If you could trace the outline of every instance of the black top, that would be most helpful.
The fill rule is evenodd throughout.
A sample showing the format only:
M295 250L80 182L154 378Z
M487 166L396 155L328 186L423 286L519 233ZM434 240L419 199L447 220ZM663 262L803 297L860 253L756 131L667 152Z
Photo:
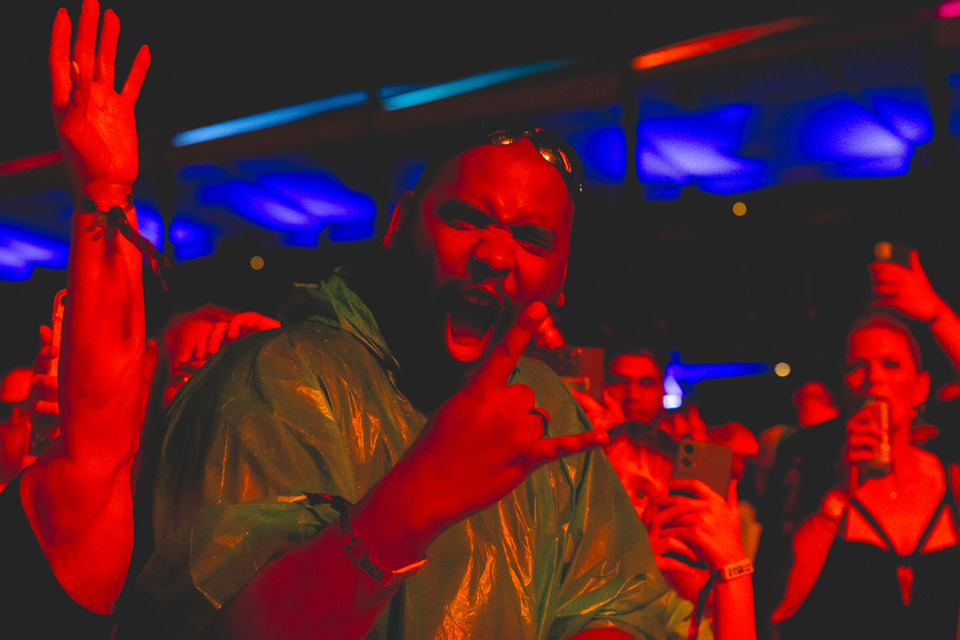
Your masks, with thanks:
M895 551L886 533L872 515L854 498L850 507L859 511L887 545L885 549L870 543L846 540L838 533L832 544L817 582L794 616L779 626L781 640L800 638L947 638L956 639L960 612L960 582L957 577L960 566L960 545L922 553L923 546L944 510L950 510L955 524L960 522L956 500L947 474L947 488L916 546L910 553L901 555Z
M782 437L777 447L775 462L767 479L766 492L758 503L757 517L763 528L756 556L754 581L757 634L760 640L770 637L770 616L782 598L793 559L791 541L796 528L808 517L819 510L820 502L829 490L838 485L842 475L842 448L845 438L845 419L838 418L819 425L800 429Z
M0 638L34 638L46 640L102 640L108 638L113 622L113 616L96 614L77 603L63 589L46 559L25 514L20 496L20 477L18 476L0 494L0 546L3 556L0 562L2 579L0 583Z

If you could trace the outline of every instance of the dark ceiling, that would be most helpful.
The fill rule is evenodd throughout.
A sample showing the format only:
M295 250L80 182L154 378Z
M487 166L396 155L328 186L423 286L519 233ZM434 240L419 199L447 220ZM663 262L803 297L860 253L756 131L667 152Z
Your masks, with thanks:
M908 14L932 10L938 3L931 0L908 0L878 9L877 3L858 0L758 2L652 2L568 4L524 3L397 3L304 1L300 0L210 2L175 0L164 2L105 2L102 8L113 7L121 21L117 78L124 74L139 44L147 43L154 58L137 110L142 139L158 138L199 126L356 89L368 89L384 85L440 81L515 64L572 56L624 58L695 36L789 16L839 12L854 15L865 23L901 13ZM50 25L60 2L22 0L8 6L0 25L0 57L4 62L4 94L0 124L0 161L53 149L56 143L49 122L46 59ZM75 21L80 1L65 5Z
M572 8L559 3L409 4L385 9L367 1L343 5L320 1L219 2L111 2L121 20L118 77L123 76L141 42L151 46L153 61L137 107L141 145L165 146L173 133L352 90L399 84L427 84L536 60L583 56L628 61L632 56L707 33L794 16L842 13L851 29L868 31L871 23L895 24L898 17L931 12L940 2L907 0L893 6L857 0L709 3L591 3ZM593 225L581 225L581 247L600 247L597 253L579 251L568 282L571 297L565 328L573 338L592 339L599 332L592 304L604 301L609 326L657 336L692 357L769 359L787 357L833 366L829 338L840 333L832 311L856 310L858 295L866 290L866 266L874 235L887 232L895 224L915 228L914 236L936 240L920 246L936 285L946 292L955 263L953 241L940 230L937 183L922 173L910 180L840 181L793 185L751 193L751 216L732 223L727 199L701 195L645 208L643 216L629 215L633 200L600 208ZM56 2L24 0L0 19L0 53L4 62L0 126L0 162L55 149L56 143L49 117L46 53ZM16 300L15 325L0 355L2 367L26 364L35 352L36 325L46 320L53 293L62 285L63 271L38 270L28 283L0 283L0 298ZM269 313L276 289L272 275L256 285L236 276L240 262L221 250L182 277L184 282L202 272L197 291L235 296L253 304L261 291L263 307L248 307ZM758 397L774 398L788 409L788 394L766 375L761 387L719 388L746 423L744 409ZM271 260L281 275L298 272L319 252L328 260L334 246L324 245L322 252L282 249ZM848 70L826 50L816 58L817 75L842 85ZM802 77L794 74L776 88L777 99L787 100ZM151 284L149 306L156 318L162 297ZM760 83L759 78L734 74L737 86ZM699 96L705 85L693 82L680 91ZM604 293L623 289L626 282L632 288L622 299ZM731 75L719 74L709 86L730 82ZM79 0L66 6L76 20ZM755 424L771 424L765 414ZM958 284L950 297L960 300Z

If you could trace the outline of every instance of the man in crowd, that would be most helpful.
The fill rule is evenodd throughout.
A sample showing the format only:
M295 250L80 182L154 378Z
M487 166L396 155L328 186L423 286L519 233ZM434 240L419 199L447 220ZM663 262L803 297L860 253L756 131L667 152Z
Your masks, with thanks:
M563 384L544 364L520 356L553 305L561 304L575 203L580 195L583 172L571 147L549 133L503 120L482 120L451 136L428 164L414 191L404 194L395 210L385 239L385 266L374 273L337 272L317 286L300 286L279 313L283 328L257 333L226 348L185 384L174 399L156 485L155 530L158 548L139 579L137 620L163 621L181 634L233 637L433 638L437 637L584 638L685 637L690 607L669 591L655 565L648 538L614 472L596 447L607 441L603 431L593 431Z

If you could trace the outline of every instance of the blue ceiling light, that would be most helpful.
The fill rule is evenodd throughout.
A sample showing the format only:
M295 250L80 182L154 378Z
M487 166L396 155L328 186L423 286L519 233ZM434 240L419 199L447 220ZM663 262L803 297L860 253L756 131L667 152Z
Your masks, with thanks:
M365 220L375 216L375 204L373 198L368 194L351 190L336 178L331 175L318 172L307 173L299 172L269 174L260 176L258 184L266 190L288 202L294 203L303 211L307 213L322 224Z
M191 130L174 135L172 141L174 146L180 147L271 127L292 122L325 112L365 104L369 99L369 93L365 91L355 91L273 110Z
M579 151L587 177L604 184L615 184L622 183L626 177L627 142L625 133L619 125L607 125L589 131L584 135L574 137L570 141ZM582 142L577 138L585 138Z
M891 93L875 94L875 92L867 92L872 97L871 102L874 110L878 116L890 129L915 146L929 143L933 138L934 128L929 106L922 92L900 92L898 96Z
M286 235L286 243L298 246L316 246L319 242L318 232L325 227L329 240L336 242L345 242L369 239L375 234L376 205L372 197L368 194L351 190L333 176L316 173L290 173L262 175L258 183L267 191L276 195L286 201L293 203L312 218L310 227L313 231L312 235L301 231Z
M194 220L182 214L176 214L170 224L168 237L174 248L174 255L176 259L182 261L205 257L213 254L215 249L215 239L217 230Z
M799 159L820 163L825 174L832 177L875 177L901 175L908 172L915 146L929 142L933 135L932 118L922 100L884 92L875 91L868 95L865 104L845 94L836 94L810 103L809 114L797 131Z
M766 162L738 155L746 139L748 126L758 107L746 104L732 104L699 113L645 118L638 123L637 171L641 182L648 186L648 196L660 199L679 196L681 186L692 184L707 192L725 194L741 192L767 186L772 179Z
M363 220L354 222L333 224L328 228L328 237L331 242L351 242L364 240L372 238L375 234L376 230L373 217L368 220Z
M665 369L674 379L683 384L692 384L707 379L724 378L763 374L770 372L769 363L759 362L743 362L708 364L693 364L683 363L678 360L674 360L666 365Z
M282 231L288 231L311 227L314 219L305 212L277 199L275 195L266 191L259 186L241 179L231 179L224 182L205 186L200 189L197 195L198 202L207 205L219 206L266 229Z
M68 253L68 241L0 221L0 279L10 281L20 281L29 279L35 267L39 266L56 269L66 268Z
M490 87L513 80L573 65L579 61L571 59L564 59L517 66L483 73L435 85L403 91L394 86L378 92L384 109L388 111L401 109L434 101Z
M260 158L238 162L232 169L197 168L184 177L195 182L196 203L201 206L214 206L266 229L283 232L283 243L292 246L317 246L321 230L327 229L329 238L335 242L370 238L375 234L376 203L369 194L350 189L337 176L309 166L312 162L306 158L292 157Z
M682 361L679 353L675 351L669 352L670 360L664 368L664 380L663 384L664 392L663 405L665 409L674 409L680 407L687 392L692 391L693 385L707 379L727 378L765 374L771 371L770 364L763 362L741 362L698 364L689 364Z

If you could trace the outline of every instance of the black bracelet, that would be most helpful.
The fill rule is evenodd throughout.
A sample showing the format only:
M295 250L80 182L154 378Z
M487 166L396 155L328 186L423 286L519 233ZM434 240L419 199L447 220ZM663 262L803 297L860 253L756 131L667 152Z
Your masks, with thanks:
M396 570L385 569L371 559L361 540L353 531L350 513L352 505L341 496L325 494L307 493L308 498L312 504L328 504L340 513L337 523L339 538L352 563L382 587L388 587L416 574L427 561L425 557L418 561Z
M133 195L128 193L126 206L122 207L116 205L110 206L106 212L98 210L96 204L91 198L83 196L77 198L76 207L79 212L96 214L91 223L85 230L94 234L92 240L96 241L104 237L111 239L117 230L134 245L140 253L143 259L158 277L162 287L166 292L167 286L160 269L161 266L168 270L172 268L167 257L158 251L151 242L134 229L126 217L125 211L133 207Z

